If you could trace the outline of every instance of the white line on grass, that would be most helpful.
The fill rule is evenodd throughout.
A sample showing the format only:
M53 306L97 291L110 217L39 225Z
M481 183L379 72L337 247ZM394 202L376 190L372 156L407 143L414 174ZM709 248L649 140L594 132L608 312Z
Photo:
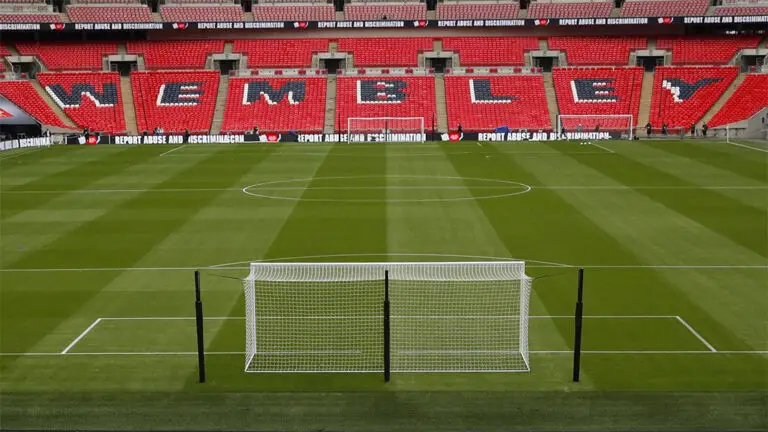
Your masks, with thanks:
M179 271L202 270L220 271L231 270L249 270L251 267L241 266L235 266L233 267L117 267L95 268L10 268L0 269L0 272L73 272L123 271ZM729 270L736 269L768 269L768 265L559 265L551 264L535 265L527 265L528 268L571 268L600 269L702 269L706 270L717 269Z
M610 153L615 154L616 152L612 150L598 144L592 143L594 142L589 142L588 144L606 151Z
M694 354L717 355L768 355L768 350L742 350L720 351L698 350L586 350L582 350L581 354L604 355L677 355ZM71 352L66 354L51 352L0 353L0 356L9 357L30 357L83 356L189 356L198 355L197 351L182 352ZM573 354L573 350L532 350L528 353L538 355L556 355ZM246 352L236 351L206 351L205 355L244 355ZM355 351L359 354L363 351Z
M87 328L75 339L59 354L67 354L70 349L72 348L86 335L102 320L102 318L98 318Z
M18 152L20 153L10 155L6 157L0 158L0 161L3 161L21 156L26 155L40 151L45 149L49 147L41 147L36 149L28 151L22 152Z
M401 316L395 315L391 318L410 319L518 319L520 316L488 316L478 315L456 316L452 315L448 316L444 315L426 316ZM324 316L262 316L257 319L343 319L347 320L358 319L380 319L381 315L367 316L343 316L328 315ZM675 319L680 317L669 315L587 315L582 318L589 319ZM153 320L193 320L197 318L190 316L188 317L103 317L99 320L110 321ZM528 319L574 319L573 315L542 316L532 315ZM246 317L204 317L205 320L244 320Z
M712 352L717 352L717 350L705 339L689 324L682 318L679 316L674 317L683 325L698 339Z
M565 186L530 185L531 189L554 190L764 190L768 189L767 185L699 186L647 186L609 185L581 186L563 185ZM1 190L0 194L57 194L68 193L81 194L92 193L96 194L135 193L157 192L162 193L203 192L231 192L242 191L243 188L235 187L233 188L168 188L146 189L87 189L65 190ZM448 189L463 189L475 187L482 189L515 189L513 185L507 186L428 186L344 186L334 187L330 186L304 187L265 187L253 188L258 191L287 191L308 189L313 190L396 190L419 189L433 189L437 190Z
M163 156L173 152L182 148L186 146L186 144L182 145L167 151L160 154L159 156Z
M726 143L733 145L757 151L768 153L768 150L750 146L743 144L738 143L731 141Z

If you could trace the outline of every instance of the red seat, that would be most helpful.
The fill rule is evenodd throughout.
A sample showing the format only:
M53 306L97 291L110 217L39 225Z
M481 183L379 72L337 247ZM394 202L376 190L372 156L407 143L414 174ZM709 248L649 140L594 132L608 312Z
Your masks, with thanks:
M328 39L240 39L234 41L233 52L246 54L248 58L248 67L311 67L313 53L328 52Z
M499 126L507 126L513 129L525 128L546 130L551 128L543 78L541 75L523 75L463 76L449 75L445 77L447 109L449 128L455 130L460 123L465 131L490 131ZM478 80L489 82L491 91L496 100L490 101L479 99L475 88Z
M120 133L126 130L125 121L120 90L119 74L110 72L72 72L68 73L38 73L37 78L55 102L62 108L69 118L82 128L87 127L94 131L110 133ZM54 87L71 94L75 85L90 85L96 93L100 94L103 103L99 102L93 95L81 94L79 103L70 103L58 97Z
M546 2L536 1L531 3L528 9L528 18L564 18L587 17L609 17L613 7L613 2L609 1L583 2Z
M567 115L591 116L620 115L633 115L633 123L637 122L643 75L643 69L639 67L628 67L606 68L592 67L594 68L554 68L552 73L557 99L560 114ZM599 123L601 130L611 130L626 131L629 125L627 118L593 117L582 117L565 120L563 126L568 130L575 130L580 122L586 130L593 130Z
M381 20L385 15L388 19L401 20L425 20L427 9L425 3L419 4L361 4L347 3L344 9L346 20Z
M768 15L768 6L759 6L746 5L742 6L730 6L716 7L714 11L716 15Z
M334 21L336 18L334 6L329 4L317 5L299 5L285 6L261 5L252 5L252 10L255 21Z
M657 67L654 76L654 83L650 116L651 124L658 125L665 123L670 127L678 127L689 128L691 124L699 121L719 98L738 74L738 68L730 66L686 67L672 67Z
M0 80L0 94L18 106L18 107L43 124L63 128L70 128L63 123L46 102L36 91L29 81L4 81Z
M433 50L433 38L346 38L338 40L338 51L353 53L353 62L356 67L395 66L418 66L418 53Z
M232 5L202 6L169 6L165 5L160 7L160 11L163 21L168 22L186 21L209 22L219 22L240 21L244 21L244 11L240 6Z
M208 133L211 127L218 89L220 73L216 71L164 71L162 72L133 72L131 76L137 123L139 131L150 131L159 126L167 132L182 132L187 130L191 132ZM173 95L173 88L178 88L183 85L181 102L168 103L164 101L163 95ZM172 96L169 100L176 100Z
M702 64L727 64L740 49L747 48L757 48L762 36L698 36L694 37L658 37L657 42L657 48L672 50L672 62L679 65Z
M313 77L291 78L232 78L229 83L229 87L222 131L242 132L250 130L257 126L264 131L273 131L286 132L292 130L303 132L321 132L324 125L326 92L326 79ZM265 84L272 89L273 97L264 92L255 93L255 91ZM304 85L291 91L286 88L284 94L279 94L279 89L287 85ZM246 85L249 93L256 94L251 100L247 100Z
M643 37L622 37L601 36L597 37L550 37L548 41L549 50L558 50L565 51L568 65L627 65L629 61L629 55L632 50L647 49L647 40Z
M674 0L670 1L660 0L627 0L622 8L622 16L627 17L655 17L686 16L701 16L705 15L710 2L707 0Z
M147 6L141 5L109 6L71 5L66 8L67 14L72 22L153 22L151 11Z
M523 66L525 62L525 52L539 49L538 39L534 37L448 37L442 38L444 50L459 53L461 65L501 66L516 65Z
M720 126L729 124L748 119L768 105L768 74L751 74L746 76L744 80L731 97L726 102L722 108L716 113L709 123L710 127ZM764 97L756 97L756 95L764 95Z
M503 3L491 4L483 3L467 2L465 3L438 3L436 7L436 15L438 20L478 19L513 19L517 18L520 10L518 3Z
M37 56L44 65L50 70L56 71L65 70L98 71L103 70L103 57L118 53L117 42L92 42L76 42L16 43L15 46L21 55Z
M14 12L12 13L0 13L0 23L59 23L63 21L58 13L18 13Z
M432 119L436 112L435 95L434 91L435 85L433 76L393 76L389 75L384 77L339 77L337 81L336 126L337 130L342 131L347 130L347 120L351 117L419 117L424 118L424 128L429 131L432 127ZM395 94L401 97L388 97L388 95ZM378 92L377 88L381 88L381 93Z
M224 40L173 40L171 41L127 41L127 53L132 54L140 54L144 55L145 66L150 69L199 69L205 67L207 56L216 53L224 53Z

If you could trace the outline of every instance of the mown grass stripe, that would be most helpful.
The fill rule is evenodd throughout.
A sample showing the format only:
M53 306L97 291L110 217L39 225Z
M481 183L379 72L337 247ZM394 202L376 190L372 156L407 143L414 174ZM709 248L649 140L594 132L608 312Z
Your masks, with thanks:
M692 145L673 142L645 142L646 146L674 155L693 160L706 165L727 171L737 176L751 179L764 184L768 182L768 158L746 158L738 156L731 151L724 151L718 147L727 146L729 145L724 143L718 144L713 143Z

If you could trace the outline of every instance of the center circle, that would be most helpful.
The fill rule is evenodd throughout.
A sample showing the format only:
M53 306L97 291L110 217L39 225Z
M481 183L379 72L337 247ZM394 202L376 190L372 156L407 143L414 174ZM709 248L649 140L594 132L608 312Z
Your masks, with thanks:
M435 202L464 201L503 198L528 193L533 187L523 183L506 180L443 176L411 175L388 175L384 176L355 176L317 177L268 181L242 187L243 193L259 198L295 201L357 203ZM472 193L473 188L477 194Z

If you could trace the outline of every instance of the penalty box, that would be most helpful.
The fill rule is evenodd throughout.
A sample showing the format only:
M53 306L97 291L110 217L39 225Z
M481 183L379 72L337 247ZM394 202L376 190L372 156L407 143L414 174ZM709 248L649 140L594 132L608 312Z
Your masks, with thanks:
M97 319L71 342L61 354L127 355L196 354L195 318L191 317L103 317ZM716 351L714 347L686 321L678 316L585 316L583 330L583 351L625 353L650 352L667 352ZM571 352L574 321L572 316L529 316L530 348L532 354L554 354ZM204 323L205 331L206 353L213 354L244 355L245 322L243 317L207 317ZM319 334L316 341L306 341L307 348L319 346L324 335ZM339 355L355 355L354 352L339 353ZM296 355L303 354L297 350Z

